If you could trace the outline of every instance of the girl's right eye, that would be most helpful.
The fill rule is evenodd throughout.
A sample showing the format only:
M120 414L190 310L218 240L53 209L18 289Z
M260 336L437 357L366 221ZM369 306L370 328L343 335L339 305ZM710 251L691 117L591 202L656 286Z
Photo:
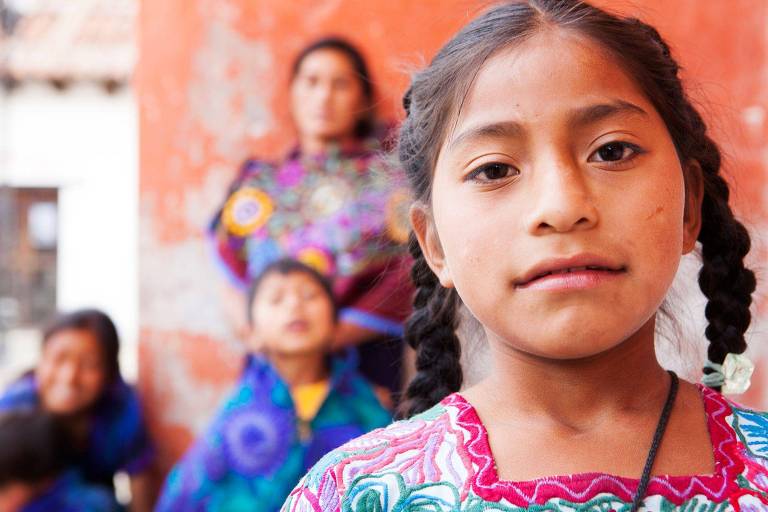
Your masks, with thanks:
M519 175L520 171L514 167L508 164L497 162L492 162L481 165L472 171L465 177L464 181L473 181L483 183L491 183Z

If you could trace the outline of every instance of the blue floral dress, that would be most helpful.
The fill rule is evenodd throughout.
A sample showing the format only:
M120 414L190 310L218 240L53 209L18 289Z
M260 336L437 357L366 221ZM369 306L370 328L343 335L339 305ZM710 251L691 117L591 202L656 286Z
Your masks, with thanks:
M310 422L307 436L302 436L289 389L265 359L255 356L248 356L243 374L235 390L227 400L204 435L199 439L169 475L157 507L157 512L224 511L257 510L261 512L276 511L305 472L326 453L353 438L389 423L392 417L380 404L371 387L355 370L355 357L334 360L328 394L314 419Z
M142 472L153 462L154 450L145 426L139 399L133 388L119 378L116 382L108 388L91 413L91 426L87 445L77 462L82 475L87 481L112 487L113 478L116 472L124 471L131 475ZM19 409L34 409L40 406L37 384L34 374L29 373L10 385L0 399L0 411Z
M54 482L44 493L23 507L19 512L118 512L123 509L117 504L112 493L100 486L88 485L82 478L77 471L69 471Z

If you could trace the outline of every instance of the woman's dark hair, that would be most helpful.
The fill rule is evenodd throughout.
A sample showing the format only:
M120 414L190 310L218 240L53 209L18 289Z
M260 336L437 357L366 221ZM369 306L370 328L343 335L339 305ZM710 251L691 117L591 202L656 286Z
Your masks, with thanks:
M250 325L253 325L253 312L252 314L253 303L261 285L266 277L273 274L287 275L295 273L301 273L307 275L319 284L331 302L332 306L334 321L338 320L338 305L330 281L313 268L299 261L289 258L283 258L273 262L268 265L254 278L249 287L247 298L247 309L246 313Z
M3 413L0 418L0 487L13 482L22 482L26 484L34 484L56 476L62 472L72 460L72 454L68 448L71 444L65 426L51 415L37 410L21 410Z
M119 351L119 339L117 330L113 322L108 315L98 309L83 309L59 316L46 328L43 334L43 344L47 343L57 333L68 330L83 330L88 331L96 337L102 349L108 378L112 381L121 377L118 357Z
M744 334L750 322L751 295L755 288L755 274L744 266L744 259L750 248L750 238L742 224L736 220L729 204L729 188L720 173L721 157L718 147L708 136L706 124L685 93L678 74L679 67L657 30L638 19L616 16L579 0L521 0L494 7L470 23L442 48L427 68L415 75L403 101L407 116L401 128L398 148L400 161L409 178L416 200L428 204L430 200L432 174L439 150L479 70L488 59L503 49L518 45L542 29L555 28L574 32L590 39L606 50L637 84L654 106L665 123L684 168L691 172L689 162L698 163L704 190L700 235L702 265L698 284L708 301L705 311L708 324L705 334L709 341L708 360L721 364L727 352L740 353L746 349ZM413 235L410 244L414 262L412 276L417 289L414 301L414 312L406 323L405 339L417 352L417 372L407 391L403 412L408 415L428 409L450 392L458 391L462 382L459 342L455 333L459 299L454 289L443 289L429 268Z
M365 138L372 134L375 122L374 115L375 93L369 69L361 52L353 45L344 39L337 37L326 37L313 42L300 51L295 59L291 71L291 82L296 78L303 62L309 55L317 51L328 50L339 52L349 60L355 70L355 74L361 86L367 107L364 114L359 120L354 130L354 135L359 138Z

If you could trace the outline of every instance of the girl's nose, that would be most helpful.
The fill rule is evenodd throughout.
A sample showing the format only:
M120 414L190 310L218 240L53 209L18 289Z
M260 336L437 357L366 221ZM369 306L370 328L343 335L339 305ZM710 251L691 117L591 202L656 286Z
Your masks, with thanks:
M529 233L536 235L541 235L553 233L565 233L576 230L590 229L598 223L598 212L593 201L587 180L582 171L576 165L565 162L554 164L533 171L536 185L532 200L533 206L528 223Z

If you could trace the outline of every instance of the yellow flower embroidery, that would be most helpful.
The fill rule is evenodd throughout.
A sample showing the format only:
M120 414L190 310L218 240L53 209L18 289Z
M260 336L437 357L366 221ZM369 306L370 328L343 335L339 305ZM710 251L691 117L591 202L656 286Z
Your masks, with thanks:
M273 203L270 197L260 189L249 187L236 191L225 204L222 215L222 220L227 229L233 234L241 237L248 236L267 222L273 211Z

